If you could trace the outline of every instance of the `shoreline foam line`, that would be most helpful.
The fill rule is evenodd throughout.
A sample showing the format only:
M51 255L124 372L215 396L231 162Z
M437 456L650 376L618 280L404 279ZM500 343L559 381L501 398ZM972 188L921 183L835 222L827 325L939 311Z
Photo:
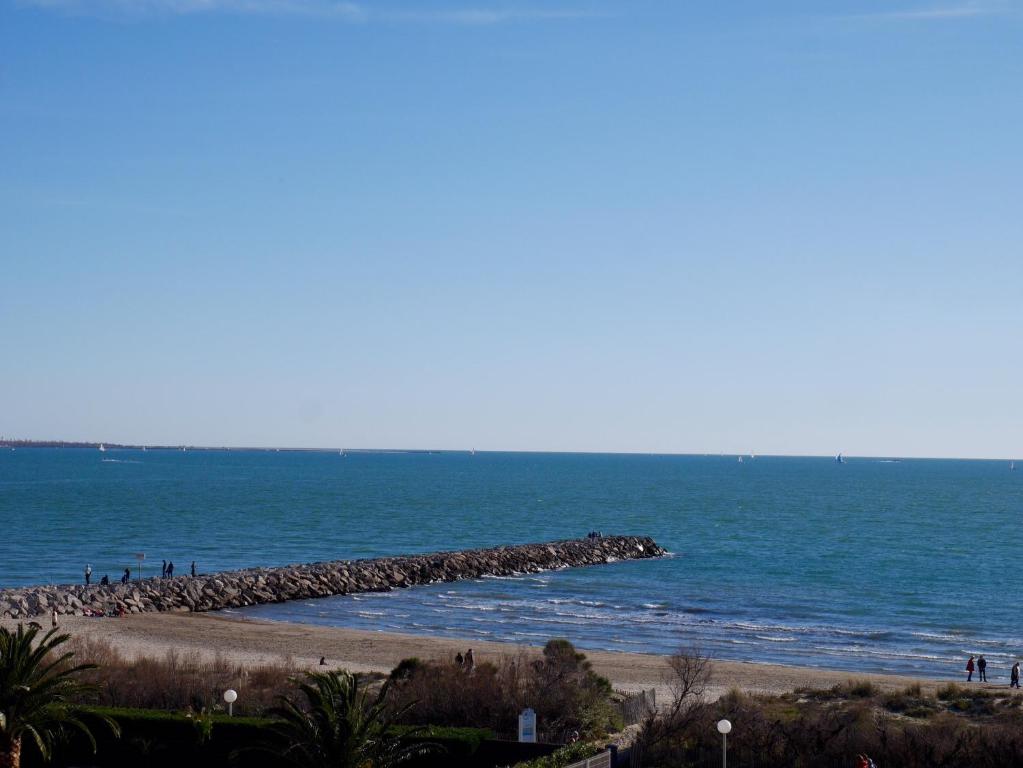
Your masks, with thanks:
M350 561L346 560L224 572L193 577L154 578L128 584L92 585L53 585L0 590L0 617L17 619L44 616L54 611L59 615L112 615L163 611L200 612L293 600L382 591L424 584L547 571L663 556L667 552L647 536L605 536L601 537L481 549L379 558Z

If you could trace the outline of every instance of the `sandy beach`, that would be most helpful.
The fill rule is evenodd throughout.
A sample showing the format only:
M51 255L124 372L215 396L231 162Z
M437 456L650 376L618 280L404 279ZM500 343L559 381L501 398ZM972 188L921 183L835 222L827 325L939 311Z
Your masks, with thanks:
M61 627L72 634L108 641L128 656L162 656L172 649L181 653L196 653L206 656L221 655L242 666L264 662L289 660L299 667L317 668L320 657L325 657L331 668L342 667L358 672L388 672L403 659L414 656L424 659L449 658L471 646L478 662L510 654L539 654L538 647L464 639L434 637L241 619L222 613L158 613L133 615L120 619L62 617ZM889 691L917 682L927 691L944 683L932 679L731 661L715 661L708 697L716 697L734 687L750 692L783 693L803 686L823 688L852 679L869 680ZM595 651L585 651L596 671L609 678L617 689L627 691L657 688L659 701L667 700L668 690L665 683L666 659L659 655ZM2 624L12 628L17 622L3 619Z

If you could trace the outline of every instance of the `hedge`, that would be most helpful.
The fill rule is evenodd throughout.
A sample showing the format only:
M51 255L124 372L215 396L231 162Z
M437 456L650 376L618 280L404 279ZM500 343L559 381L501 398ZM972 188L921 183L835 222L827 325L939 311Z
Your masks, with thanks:
M272 754L252 748L274 741L273 721L265 718L231 717L222 714L208 715L201 718L166 711L97 707L89 707L82 712L98 742L95 755L84 737L77 735L56 750L51 765L55 768L74 766L96 766L100 768L138 768L143 765L158 768L197 768L208 765L220 768L234 764L244 765L248 768L276 768L280 763ZM492 768L492 749L479 749L492 743L494 734L488 729L425 727L412 737L411 741L438 744L441 748L440 753L418 757L408 763L409 768ZM43 764L35 749L26 743L23 758L24 768L42 768ZM120 726L122 736L117 739L96 715L108 716ZM409 727L395 728L399 734L414 731ZM204 738L204 726L208 726L208 736ZM486 764L473 759L478 755Z

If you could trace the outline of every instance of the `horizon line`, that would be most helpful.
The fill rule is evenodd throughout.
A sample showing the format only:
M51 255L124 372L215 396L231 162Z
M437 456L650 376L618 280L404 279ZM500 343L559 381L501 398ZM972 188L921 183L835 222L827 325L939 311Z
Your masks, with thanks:
M848 454L843 451L836 453L775 453L699 451L583 450L504 449L414 447L392 447L304 446L280 446L208 445L184 443L123 443L103 441L10 438L0 437L0 448L58 448L62 447L98 449L101 445L112 450L138 450L145 448L156 450L176 450L187 449L204 451L317 452L387 453L499 453L522 454L694 457L798 458L835 458L840 455L843 459L949 460L962 461L1016 461L1010 456L965 457L961 456L931 456L904 454Z

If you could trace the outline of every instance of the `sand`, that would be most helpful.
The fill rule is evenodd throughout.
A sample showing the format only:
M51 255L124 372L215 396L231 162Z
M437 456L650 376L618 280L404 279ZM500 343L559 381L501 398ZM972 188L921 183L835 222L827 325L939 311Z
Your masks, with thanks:
M211 656L219 654L242 666L288 660L302 668L317 668L321 655L331 668L343 667L356 672L388 672L403 659L414 656L423 659L453 658L456 653L472 646L477 663L505 655L540 653L536 647L502 643L379 632L243 619L220 613L150 613L117 618L87 618L61 617L61 627L70 633L105 640L129 656L163 656L169 650ZM915 682L931 692L944 681L893 675L857 673L814 668L714 660L712 678L706 695L714 698L734 687L750 692L785 693L800 687L824 688L853 679L868 680L886 690L897 690ZM656 688L659 703L668 700L665 656L599 651L585 651L596 671L610 679L617 690L629 691ZM12 628L17 622L3 619L1 624Z

